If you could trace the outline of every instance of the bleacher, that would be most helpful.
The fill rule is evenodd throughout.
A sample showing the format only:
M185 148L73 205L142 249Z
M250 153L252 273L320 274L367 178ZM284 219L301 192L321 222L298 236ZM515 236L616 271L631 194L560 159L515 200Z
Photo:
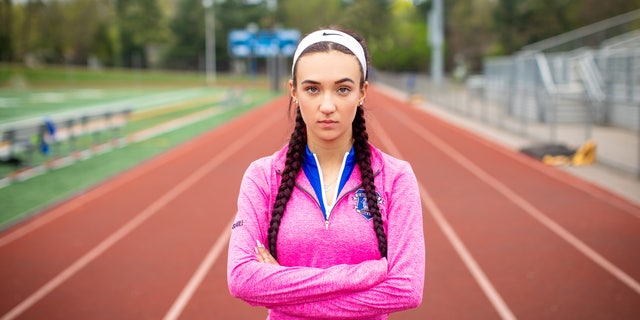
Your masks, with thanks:
M640 9L524 47L521 51L511 56L486 59L483 78L485 98L501 105L510 116L522 118L527 121L546 123L570 123L614 126L634 130L640 130L639 116L640 96Z
M426 76L418 77L416 87L425 100L448 111L476 120L499 131L520 136L533 144L546 145L562 145L572 150L576 150L593 142L597 147L597 162L617 171L640 177L640 9L533 44L512 55L485 59L482 74L466 76L464 84L452 79L439 84L432 81ZM376 73L376 80L405 91L408 75L380 72Z
M135 122L140 119L159 118L168 113L184 110L207 103L218 102L217 93L207 88L190 88L184 89L142 92L136 92L131 96L117 96L101 100L97 99L92 101L82 100L81 104L71 100L61 100L62 94L54 95L48 92L30 92L23 98L10 100L9 104L16 108L36 109L33 113L27 112L13 118L0 119L0 187L5 186L14 181L19 181L48 170L58 168L129 143L125 126L130 122ZM42 103L64 101L58 109L48 109L39 105L42 99ZM242 94L239 90L233 97L240 99ZM22 105L26 101L37 101L29 105Z
M0 159L3 169L0 173L0 185L5 185L14 180L20 180L31 173L25 171L39 167L39 170L58 167L71 163L76 160L86 158L92 154L101 152L110 146L117 145L122 137L121 129L127 123L131 109L126 107L105 110L101 108L62 113L50 116L33 118L10 122L0 123Z

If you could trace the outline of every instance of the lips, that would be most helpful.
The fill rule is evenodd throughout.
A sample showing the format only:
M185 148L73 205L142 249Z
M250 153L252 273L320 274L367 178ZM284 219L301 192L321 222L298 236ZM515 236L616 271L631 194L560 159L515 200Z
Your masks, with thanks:
M323 128L330 128L334 126L337 122L338 121L328 120L320 120L322 121L318 121L319 125Z

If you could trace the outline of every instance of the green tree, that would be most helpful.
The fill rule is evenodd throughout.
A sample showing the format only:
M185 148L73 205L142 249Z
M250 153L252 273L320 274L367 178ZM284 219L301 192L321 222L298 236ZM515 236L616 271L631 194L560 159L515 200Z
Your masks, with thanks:
M12 38L13 10L12 0L2 0L0 3L0 61L4 61L8 62L13 60L13 42Z
M184 0L178 3L176 14L169 24L169 27L173 35L173 42L168 49L164 58L164 65L169 68L182 69L197 69L201 61L204 50L204 12L201 0Z
M502 49L498 53L510 54L520 49L524 46L533 43L597 22L640 8L640 0L615 0L607 1L585 0L498 0L494 13L494 31L497 35L498 43Z
M65 17L64 14L64 7L62 3L55 1L48 3L37 1L29 1L24 8L24 15L22 21L21 35L17 53L20 59L33 59L50 63L63 63L67 45L63 29Z
M378 28L369 42L369 47L371 52L373 65L377 68L395 71L427 71L430 60L430 51L426 39L425 17L411 3L404 1L397 1L386 11L390 13L388 18L389 22L382 30L378 25Z
M279 0L277 18L282 22L284 26L300 30L303 35L313 31L321 27L327 27L338 23L338 17L343 13L344 6L341 0L309 0L305 1L293 0Z
M473 1L456 1L450 3L446 29L448 30L448 64L451 68L458 64L463 64L472 71L478 71L481 69L484 56L488 52L495 41L495 37L492 31L492 26L489 22L495 9L493 0L475 0Z
M113 39L103 39L98 34L107 28L113 28L113 15L108 0L82 1L39 1L35 0L14 6L12 16L13 20L12 27L14 31L7 46L11 46L18 61L26 60L26 62L64 63L86 65L89 56L96 56L97 47L105 47L107 44L97 44L102 41L113 41ZM104 54L100 57L107 60L113 53Z
M115 66L118 60L119 48L119 40L117 30L114 25L113 25L108 22L101 22L96 27L93 38L92 38L88 47L91 55L96 57L104 66Z
M164 14L156 0L117 0L116 7L117 19L117 23L120 32L122 65L129 67L146 67L148 62L147 51L152 45L164 43L169 37L167 25L164 18Z
M147 67L152 62L148 54L150 48L167 46L164 67L184 69L203 69L205 46L204 13L201 0L0 0L0 61L41 61L49 63L69 63L85 65L91 57L96 57L107 66ZM402 71L428 70L430 49L426 41L426 15L432 4L432 0L279 0L277 10L272 12L266 0L218 0L215 5L217 69L226 70L230 62L227 45L227 33L233 29L245 29L250 22L262 29L270 29L279 27L299 29L303 35L322 26L338 25L357 32L365 37L369 45L373 63L377 68ZM510 54L519 50L524 46L599 21L640 8L640 0L445 0L446 62L450 71L455 57L460 55L472 70L478 69L483 58L488 55Z
M253 24L262 30L271 30L277 27L283 27L281 23L276 20L276 13L269 10L266 1L251 4L244 0L227 0L218 4L216 11L216 39L218 39L216 49L218 65L221 70L229 70L231 58L229 55L228 44L227 40L229 31L236 29L246 29L249 24Z
M382 0L354 0L344 8L343 13L336 17L336 23L357 32L370 41L381 38L389 33L387 28L391 22L392 18L390 1ZM403 3L407 6L410 6L410 3ZM397 1L391 1L395 3Z
M65 61L67 63L86 65L90 57L97 57L96 49L99 45L95 42L102 41L109 41L109 38L104 38L100 34L106 31L108 21L113 21L114 14L107 0L95 0L93 1L76 1L60 2L62 15L63 13L64 21L60 26L61 37L59 38L63 46ZM109 56L103 55L102 59L109 60Z
M640 9L640 0L609 0L605 1L595 0L583 0L580 6L576 6L576 12L575 16L579 22L575 23L577 27L598 22L605 19L636 10Z
M173 69L184 69L195 70L204 68L205 55L205 33L204 10L201 0L182 0L177 6L175 15L168 25L173 35L173 40L164 57L164 66ZM260 29L271 28L275 25L273 14L267 10L266 3L248 4L241 0L228 0L214 4L216 49L217 70L228 70L230 61L227 41L228 31L235 29L245 29L249 23L256 23Z

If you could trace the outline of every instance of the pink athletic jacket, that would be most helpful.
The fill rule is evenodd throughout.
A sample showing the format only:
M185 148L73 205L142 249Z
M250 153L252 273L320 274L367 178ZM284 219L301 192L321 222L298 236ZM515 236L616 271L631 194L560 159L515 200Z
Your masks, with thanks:
M260 263L255 256L256 239L267 246L267 231L286 156L286 147L272 155L253 162L246 171L242 181L238 202L238 212L232 229L229 247L227 276L230 293L254 306L266 306L269 310L269 319L387 319L389 313L417 307L421 303L424 283L425 254L421 203L416 178L409 164L385 154L371 145L376 190L380 195L379 203L388 240L388 258L381 258L372 221L363 209L360 172L357 164L342 190L326 224L316 196L308 179L301 170L281 222L277 242L279 266Z

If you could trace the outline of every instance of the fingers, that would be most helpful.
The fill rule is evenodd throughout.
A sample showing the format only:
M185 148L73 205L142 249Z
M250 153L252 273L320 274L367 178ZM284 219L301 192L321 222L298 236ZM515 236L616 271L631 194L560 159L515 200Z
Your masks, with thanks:
M258 240L256 240L256 247L254 248L256 255L256 256L260 262L266 262L268 258L268 252L265 251L267 251L263 244Z
M271 264L279 265L278 263L273 257L270 253L259 240L256 240L256 246L254 249L256 254L256 258L257 258L259 262Z

